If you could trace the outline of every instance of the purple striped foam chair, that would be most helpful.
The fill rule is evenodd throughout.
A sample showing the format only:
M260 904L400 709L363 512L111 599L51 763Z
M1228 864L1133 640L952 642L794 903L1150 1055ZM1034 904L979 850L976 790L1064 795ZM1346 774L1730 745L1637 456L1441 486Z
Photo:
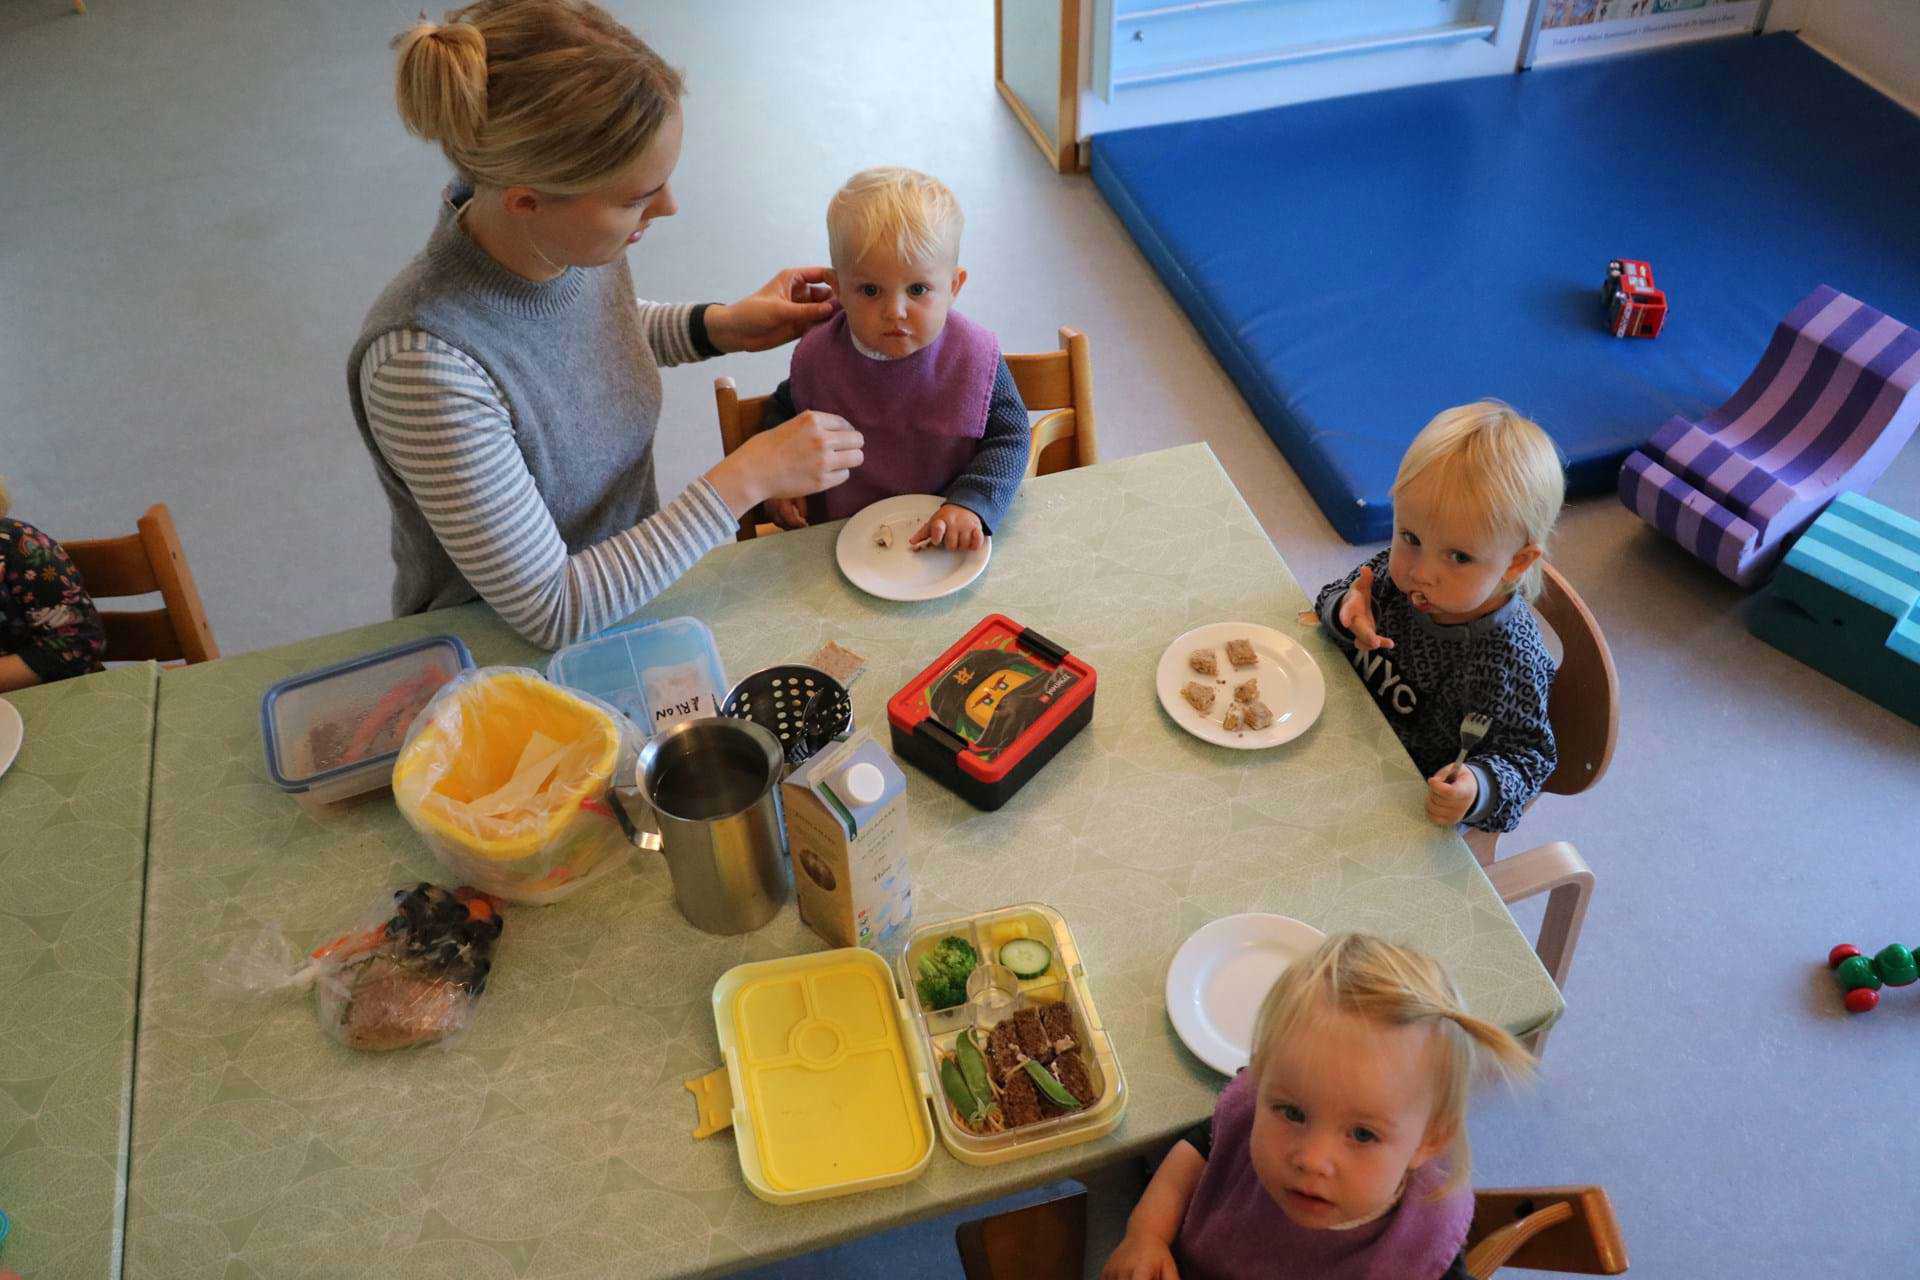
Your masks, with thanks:
M1749 588L1769 574L1794 538L1843 490L1863 490L1881 475L1920 423L1920 332L1824 284L1798 303L1777 328L1759 364L1733 398L1698 423L1675 416L1623 464L1618 483L1623 503L1662 533L1739 585Z

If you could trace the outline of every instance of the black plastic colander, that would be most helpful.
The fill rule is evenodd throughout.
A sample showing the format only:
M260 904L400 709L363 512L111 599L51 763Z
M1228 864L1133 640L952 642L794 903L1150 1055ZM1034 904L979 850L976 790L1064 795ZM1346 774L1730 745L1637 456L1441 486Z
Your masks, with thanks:
M852 719L851 699L846 688L832 677L815 668L798 664L767 668L745 677L729 692L722 706L722 715L751 720L777 735L789 763L801 764L850 727Z

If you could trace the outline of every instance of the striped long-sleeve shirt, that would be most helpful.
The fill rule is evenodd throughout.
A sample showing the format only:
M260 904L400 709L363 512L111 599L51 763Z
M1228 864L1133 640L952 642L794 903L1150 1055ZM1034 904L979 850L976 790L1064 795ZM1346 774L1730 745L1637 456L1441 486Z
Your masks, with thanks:
M369 428L382 456L404 481L449 556L474 589L519 633L544 648L557 648L609 626L639 609L735 532L734 517L711 484L699 479L660 511L620 533L571 555L516 443L513 419L503 394L478 361L448 343L421 330L399 329L380 336L366 349L358 373ZM663 367L700 359L692 334L692 306L639 302L641 327L656 362Z

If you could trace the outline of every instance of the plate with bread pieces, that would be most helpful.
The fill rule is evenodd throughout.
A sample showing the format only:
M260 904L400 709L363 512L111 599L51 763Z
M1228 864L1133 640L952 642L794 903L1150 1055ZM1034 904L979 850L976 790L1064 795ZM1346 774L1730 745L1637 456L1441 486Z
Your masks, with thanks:
M1253 750L1277 746L1297 738L1315 722L1324 708L1325 684L1317 664L1297 640L1269 627L1243 622L1221 622L1196 628L1174 639L1161 656L1156 670L1156 690L1163 709L1180 727L1207 742L1231 748Z

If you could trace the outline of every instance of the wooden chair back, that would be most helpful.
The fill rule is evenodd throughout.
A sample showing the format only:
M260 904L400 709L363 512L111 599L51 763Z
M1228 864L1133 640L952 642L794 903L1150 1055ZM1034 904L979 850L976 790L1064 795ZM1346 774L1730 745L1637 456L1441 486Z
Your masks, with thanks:
M1029 478L1089 465L1098 461L1089 342L1085 335L1065 325L1058 330L1060 349L1052 352L1008 355L1005 359L1026 409L1046 415L1034 424L1027 474Z
M1552 565L1542 562L1544 587L1534 606L1559 638L1564 653L1550 693L1548 714L1558 749L1558 763L1543 790L1563 795L1574 795L1593 787L1605 775L1618 738L1619 694L1617 673L1609 648L1593 614L1571 585Z
M1502 1266L1566 1274L1617 1275L1628 1270L1627 1252L1606 1191L1597 1185L1479 1190L1475 1193L1475 1214L1468 1234L1466 1264L1469 1274L1479 1280L1494 1275Z
M105 661L183 661L189 664L211 661L220 655L167 505L154 503L138 520L136 533L120 537L61 542L93 600L160 593L163 608L142 611L101 611L107 642Z
M1085 335L1065 325L1059 329L1060 350L1004 356L1026 409L1046 415L1034 423L1027 473L1028 478L1088 465L1098 461L1089 344ZM741 397L732 378L724 376L715 379L716 404L724 455L730 455L754 435L779 423L769 420L770 396ZM779 531L778 526L761 521L759 512L750 512L740 520L736 537L741 541Z
M768 421L772 396L741 397L732 378L721 375L715 379L716 406L723 446L723 456L729 456L759 432L779 423ZM738 541L750 540L763 533L780 532L779 526L761 520L762 511L755 507L739 519L736 537Z

